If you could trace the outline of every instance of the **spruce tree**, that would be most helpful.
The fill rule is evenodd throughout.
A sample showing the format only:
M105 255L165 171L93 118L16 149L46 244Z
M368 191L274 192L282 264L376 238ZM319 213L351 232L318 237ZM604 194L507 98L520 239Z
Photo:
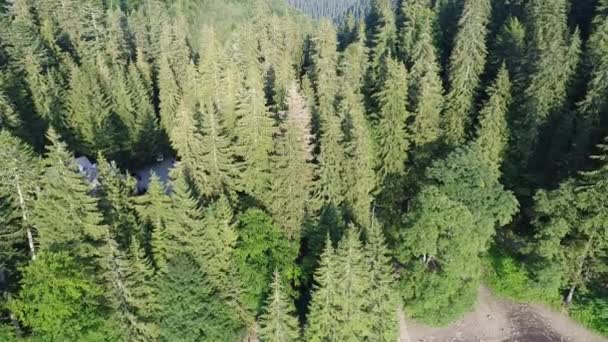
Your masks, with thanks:
M175 241L170 241L170 238L167 226L170 219L171 211L171 199L166 193L165 185L161 182L160 178L153 173L149 180L149 187L144 195L134 199L136 208L144 226L143 239L143 244L147 251L151 251L154 266L161 271L166 271L166 263L173 250L172 245Z
M0 198L0 275L8 285L3 290L5 296L10 291L14 290L14 286L9 285L15 281L18 274L17 267L28 261L28 253L23 247L23 229L21 220L19 210L14 204L9 196L3 194Z
M504 63L497 76L495 81L490 87L488 91L489 98L480 112L480 119L476 143L479 146L482 157L491 167L493 171L500 175L501 166L505 156L509 141L509 130L507 118L511 101L511 84L506 66Z
M585 290L587 285L608 271L604 261L608 244L606 228L605 200L606 188L607 156L608 148L604 145L599 145L599 154L593 157L599 165L591 171L581 173L578 177L564 181L558 189L549 191L540 190L535 197L534 218L536 247L533 253L537 260L534 271L539 287L555 293L567 288L564 301L570 305L577 290Z
M377 186L377 181L375 173L376 156L371 125L366 116L363 93L362 95L363 81L367 64L367 51L363 37L364 32L358 31L357 40L347 47L342 56L340 63L340 90L339 95L341 99L338 108L340 116L344 118L347 129L345 149L347 155L346 168L347 183L345 199L355 221L361 225L369 223L370 206L373 199L373 192Z
M98 155L97 161L99 186L96 193L99 197L99 207L104 217L104 222L109 228L110 233L116 240L121 249L126 250L130 245L133 239L142 239L142 228L136 216L136 211L131 198L135 188L135 184L134 180L121 172L113 162L108 162L102 155Z
M300 338L300 331L298 320L294 315L295 309L291 298L288 297L281 279L280 273L276 270L273 275L273 281L271 285L271 290L263 313L259 319L260 330L259 335L261 341L276 342L283 342L298 341Z
M107 233L108 227L103 224L103 218L97 208L98 199L91 196L91 185L79 171L72 155L53 129L49 129L47 136L49 143L46 157L44 161L45 169L40 184L41 189L37 196L33 210L32 222L38 233L38 242L40 250L54 252L65 251L78 260L86 263L99 254L98 247L103 245L103 240Z
M306 101L295 84L291 85L287 97L287 110L282 115L279 130L280 134L275 143L273 159L274 164L272 190L266 200L269 204L269 208L277 223L283 227L285 234L290 240L299 241L305 217L308 212L315 167L312 163L313 155L313 137L311 133L311 123L312 119L310 110L307 108Z
M335 251L329 236L326 239L325 249L320 257L320 263L314 277L315 284L313 288L312 297L309 307L309 312L307 317L308 321L305 331L305 339L312 342L323 341L337 341L339 336L338 333L339 323L337 315L338 280L336 277L337 263Z
M187 254L180 254L169 260L168 266L172 271L161 276L157 283L159 296L159 305L160 341L204 341L231 340L237 338L237 332L241 328L240 324L231 313L230 309L222 301L207 278L206 272Z
M0 190L2 194L10 194L10 199L9 206L14 207L18 206L21 219L20 227L26 232L21 235L26 237L30 257L35 260L36 252L36 245L34 239L34 234L30 219L31 211L34 205L34 193L42 173L41 163L39 159L35 157L31 148L5 130L0 132L0 166Z
M337 115L335 99L338 91L337 76L337 43L335 30L331 24L324 21L321 25L315 42L313 54L313 70L312 74L313 82L316 92L316 111L318 116L319 128L318 138L320 146L320 152L318 157L319 169L318 195L322 201L336 205L342 204L344 197L344 173L345 155L340 143L344 140L341 118Z
M377 130L377 138L379 166L378 165L380 178L384 178L388 176L398 176L405 174L405 163L408 157L408 152L410 144L410 134L407 128L407 122L410 115L407 109L407 100L408 76L407 71L404 65L396 60L391 58L386 61L386 74L384 83L381 91L376 95L379 106Z
M403 14L406 21L402 30L402 47L406 62L411 66L409 85L409 99L414 118L412 128L413 142L418 149L418 153L422 152L421 148L433 143L439 138L441 132L440 127L441 112L443 107L443 88L440 76L440 67L435 42L436 15L427 0L404 1L403 8Z
M105 247L102 251L104 260L101 276L106 286L104 295L108 302L118 323L117 327L125 340L134 341L147 341L158 337L158 327L153 320L153 314L156 308L156 293L151 285L152 275L152 269L144 256L137 240L133 240L128 253L120 250L118 245L111 235L107 235Z
M370 301L369 295L372 288L368 277L370 273L370 265L367 261L360 238L360 231L352 225L339 243L336 255L336 266L334 273L337 282L336 309L335 314L337 322L336 328L337 340L342 341L357 340L363 337L374 338L371 331L372 317L369 313Z
M205 268L209 282L212 284L224 301L239 318L243 322L252 322L251 312L244 301L243 294L244 285L240 279L236 261L235 250L238 238L233 211L227 198L223 196L208 206L204 212L204 217L201 223L201 229L196 230L193 239L200 247L196 248L193 256L198 260L199 264Z
M242 188L256 198L261 199L267 194L270 184L271 161L270 157L273 147L272 139L276 131L275 122L266 105L266 101L262 71L255 47L249 47L245 67L244 82L239 90L237 114L238 118L235 134L237 138L236 153L242 161L242 168L239 181Z
M608 95L608 83L607 79L608 61L607 55L608 51L608 45L605 40L608 35L608 2L604 0L599 2L593 22L593 32L589 38L588 47L587 62L591 68L591 78L587 87L587 92L583 100L578 104L577 123L577 130L578 134L576 138L575 159L578 165L582 165L582 160L589 152L591 145L596 142L601 134L601 127L605 127L605 117L608 112L608 102L606 99Z
M119 137L121 133L117 120L121 120L113 112L110 95L104 86L105 82L94 64L86 64L80 67L73 67L67 97L67 106L68 112L67 119L70 126L75 133L75 138L77 142L77 152L87 155L95 155L98 151L114 160L123 149Z
M396 313L399 302L397 296L394 272L390 255L381 227L378 222L372 220L371 225L365 230L366 242L363 249L365 253L365 259L369 268L369 272L367 278L369 282L368 303L369 320L371 336L378 341L393 341L397 333L397 326Z
M517 144L514 158L518 161L515 165L526 166L538 146L541 129L552 114L560 114L564 112L567 96L568 86L571 82L578 63L578 56L580 49L580 39L577 32L570 34L567 24L567 1L560 0L554 1L538 0L529 3L527 7L530 28L528 30L532 41L527 55L528 61L527 71L529 75L526 89L524 102L518 112L519 119L514 131Z
M391 4L390 0L374 0L372 4L372 22L371 29L373 30L370 39L372 43L371 50L371 69L373 82L378 82L386 59L395 56L395 48L397 37L397 32L395 16ZM380 83L375 85L379 87Z
M444 126L446 139L449 144L458 144L464 142L468 133L467 129L471 120L470 116L473 108L480 77L484 70L487 55L486 38L488 31L487 25L490 19L491 6L489 0L465 0L463 12L458 24L458 33L455 40L455 45L450 58L449 79L450 85L446 100L446 107L444 113Z

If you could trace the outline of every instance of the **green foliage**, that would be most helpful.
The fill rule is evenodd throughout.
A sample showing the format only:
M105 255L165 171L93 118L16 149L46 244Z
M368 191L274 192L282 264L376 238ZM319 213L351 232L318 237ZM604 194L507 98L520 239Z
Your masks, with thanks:
M563 114L567 98L568 86L572 81L578 62L580 50L580 39L578 30L570 34L567 24L567 2L562 0L554 1L541 0L528 3L527 9L529 20L529 34L532 40L527 57L527 63L528 81L522 108L518 109L521 118L514 132L517 141L516 156L524 166L538 145L541 126L546 123L552 114Z
M455 45L450 58L450 66L449 73L450 89L446 99L446 107L444 113L444 126L447 142L453 144L457 144L465 141L468 126L471 120L471 113L480 81L480 77L483 72L487 56L486 39L488 32L487 26L490 19L491 9L490 0L465 0L463 12L458 25L458 33L455 40Z
M370 207L373 200L373 191L378 187L375 171L376 164L375 145L371 124L365 114L364 97L362 93L364 73L367 65L367 50L364 44L364 37L358 36L356 41L347 47L343 54L340 62L341 82L339 95L341 99L338 108L339 115L345 118L344 124L347 128L346 137L344 144L347 155L346 169L347 183L345 197L346 203L352 213L353 220L362 225L370 224ZM359 36L365 32L359 32Z
M53 252L66 251L78 259L84 259L85 264L98 255L98 248L102 243L108 228L103 223L103 217L97 210L98 199L90 195L91 186L79 171L71 153L67 149L67 145L62 142L54 130L50 129L47 136L50 143L47 147L44 173L40 182L41 189L34 204L32 222L36 228L40 250Z
M284 291L282 281L279 272L275 271L273 277L273 281L271 285L271 291L268 297L264 313L259 317L260 325L260 331L259 333L261 341L276 342L281 342L298 341L300 336L298 319L294 317L295 309L292 300L287 295L286 291Z
M160 326L160 341L204 341L231 340L237 337L238 332L241 327L229 308L222 301L208 280L205 271L187 254L180 254L169 260L168 266L171 271L161 276L157 283L159 298L160 310L158 318Z
M401 49L408 66L411 66L409 95L410 107L413 113L414 121L412 127L413 143L418 147L423 147L428 144L435 142L440 136L440 119L443 106L443 85L439 74L440 68L435 41L437 21L436 14L431 7L429 0L404 1L402 8L402 15L406 18L401 31Z
M379 174L381 178L391 175L403 175L405 171L405 162L407 161L410 142L410 134L406 127L410 114L407 109L407 97L399 94L408 88L408 75L405 66L401 63L393 59L386 60L386 75L383 76L384 84L381 91L376 94L379 106L378 121L376 129L379 159Z
M284 230L287 237L292 240L296 240L300 238L303 224L308 210L315 169L315 165L312 164L313 154L313 137L311 133L311 125L312 117L304 98L294 84L289 88L287 100L287 110L283 114L282 121L279 127L280 135L275 144L275 154L272 160L274 164L272 190L266 200L269 204L269 208L275 220Z
M608 330L607 326L608 320L608 302L605 297L600 294L593 294L593 293L580 299L578 303L574 304L570 309L570 315L585 326L596 331L603 336L608 336Z
M494 83L489 89L489 98L485 105L480 112L480 120L476 144L480 147L480 152L484 160L491 167L493 171L499 174L507 149L509 142L509 132L507 120L507 116L511 100L511 84L506 66L504 64L499 72Z
M307 318L308 322L305 331L305 339L308 341L315 341L338 340L338 333L337 335L338 323L336 313L338 281L334 274L337 267L337 263L335 250L328 235L326 241L325 248L320 257L320 262L314 276L315 284Z
M575 289L585 290L588 283L608 272L605 262L606 254L606 247L608 243L605 225L606 219L604 207L606 190L607 154L608 148L604 145L599 145L600 154L594 157L599 163L595 170L580 174L577 178L564 181L558 189L550 191L540 190L535 197L534 223L536 230L535 238L537 243L533 254L537 259L535 274L540 286L546 289L557 292L565 288L570 289L565 303L571 303Z
M519 207L513 195L502 187L498 181L498 177L487 164L482 161L479 151L475 146L455 150L443 160L436 161L426 172L426 184L415 198L411 209L403 218L403 227L395 231L397 244L395 251L397 259L409 269L408 277L403 279L400 286L409 313L414 317L436 324L445 324L457 317L472 306L476 297L481 274L481 253L486 251L497 226L508 224Z
M22 270L23 276L20 293L9 304L9 308L38 336L44 340L76 340L80 339L101 340L101 334L104 323L103 310L100 299L102 294L102 290L89 275L82 271L77 262L65 252L57 253L40 253L35 261ZM110 331L106 331L106 336L110 336Z
M490 250L485 260L483 280L485 284L489 286L493 292L501 296L525 302L544 302L552 304L559 303L559 296L555 293L535 285L534 279L528 267L523 263L514 257L503 252L494 246Z
M238 271L241 282L244 286L243 294L247 305L255 311L259 311L272 279L272 272L276 269L287 279L294 280L298 278L299 271L293 262L297 256L297 246L285 238L284 234L278 226L273 223L271 217L260 209L248 209L239 217L238 238L234 251L235 265Z
M319 168L318 196L325 202L340 206L344 199L345 186L343 181L344 177L345 158L341 144L344 138L341 119L336 111L335 98L338 91L337 76L337 50L336 31L330 23L323 21L320 26L313 49L313 65L312 78L316 93L316 110L320 127L319 137L320 151L318 156Z
M393 341L397 333L397 327L396 312L399 301L396 289L395 279L390 252L386 244L382 229L377 222L372 221L370 227L365 231L366 239L366 243L364 247L365 256L366 260L369 265L369 274L368 276L370 289L368 295L370 328L371 336L380 341Z

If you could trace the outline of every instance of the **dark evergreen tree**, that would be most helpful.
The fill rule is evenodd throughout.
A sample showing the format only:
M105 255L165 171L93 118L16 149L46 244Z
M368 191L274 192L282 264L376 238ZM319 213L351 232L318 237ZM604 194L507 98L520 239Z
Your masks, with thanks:
M65 251L78 260L84 262L83 266L91 266L92 258L99 256L98 247L102 246L109 227L103 225L103 218L97 208L98 199L91 196L92 185L88 183L84 175L79 172L77 165L72 155L54 130L50 129L47 134L49 143L45 160L45 169L40 183L41 189L37 196L33 210L32 222L37 231L39 248L43 251L56 252Z
M231 313L229 307L225 305L207 278L206 273L188 254L180 254L168 261L168 266L171 271L161 276L157 283L159 298L160 312L158 317L160 326L160 341L203 341L232 340L236 338L241 326Z

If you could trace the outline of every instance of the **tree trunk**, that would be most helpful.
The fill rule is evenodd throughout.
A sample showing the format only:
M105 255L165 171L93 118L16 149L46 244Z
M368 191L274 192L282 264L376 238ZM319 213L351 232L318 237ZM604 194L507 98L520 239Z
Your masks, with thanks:
M573 297L576 287L576 285L573 285L570 289L568 295L566 299L566 303L565 303L568 307L572 301Z
M566 298L565 303L567 306L570 305L573 299L573 296L577 286L577 282L583 273L583 269L585 265L585 261L593 243L594 236L592 232L586 244L582 254L581 254L576 275L572 280L572 284L568 294ZM582 283L582 280L579 281Z
M26 231L28 242L29 247L32 260L36 260L36 255L34 241L32 232L29 226L27 226L27 214L23 194L20 185L18 176L16 176L16 186L19 198L19 201L22 214L22 221L26 227Z

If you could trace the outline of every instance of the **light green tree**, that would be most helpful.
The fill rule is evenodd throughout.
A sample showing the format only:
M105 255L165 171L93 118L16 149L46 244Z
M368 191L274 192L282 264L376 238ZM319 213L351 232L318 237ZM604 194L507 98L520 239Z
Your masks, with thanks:
M489 0L465 0L461 17L458 24L458 32L450 59L449 76L449 91L446 98L446 106L444 112L444 129L447 142L451 144L463 143L466 139L468 126L471 120L471 113L473 109L476 93L479 87L480 77L484 70L487 55L486 38L488 31L487 27L491 13L491 5Z
M261 341L276 342L283 342L298 341L300 338L300 328L297 318L294 316L295 310L292 299L286 294L290 292L283 289L284 286L279 272L275 271L273 277L273 281L271 285L271 290L264 309L264 313L260 316L259 321L260 328L259 333Z
M479 147L482 157L491 167L496 174L500 175L501 171L501 166L505 156L508 146L510 133L508 125L507 117L512 99L511 94L511 84L506 66L503 64L494 82L490 87L488 91L489 98L479 113L480 119L477 135L476 143Z

